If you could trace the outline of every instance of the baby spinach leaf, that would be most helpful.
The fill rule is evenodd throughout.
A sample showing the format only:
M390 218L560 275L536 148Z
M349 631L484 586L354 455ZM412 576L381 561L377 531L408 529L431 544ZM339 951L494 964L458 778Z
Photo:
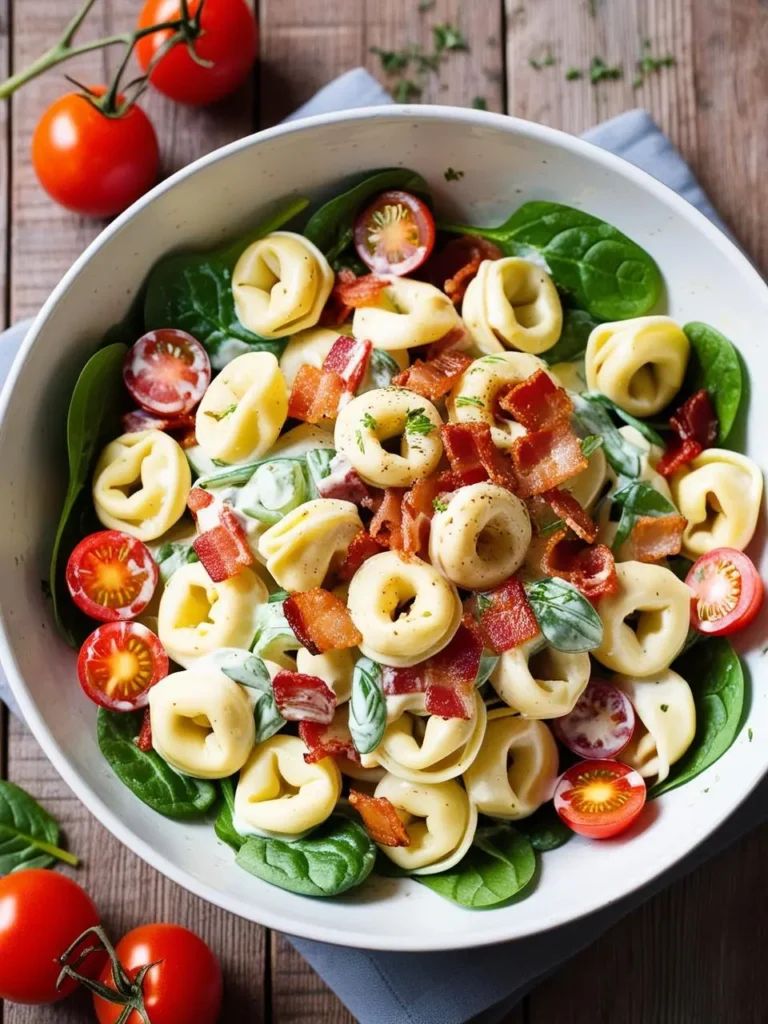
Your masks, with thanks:
M628 538L639 516L662 517L679 514L676 506L650 484L640 480L632 480L609 497L613 503L621 508L621 516L613 544L614 552Z
M74 866L78 864L78 857L59 848L60 829L54 818L24 790L10 781L0 780L0 877L21 869L49 867L57 859Z
M191 544L183 542L169 542L160 546L155 557L162 582L166 584L172 575L184 565L199 561L199 558Z
M532 816L515 822L515 826L529 841L534 849L540 852L546 852L557 848L568 842L575 835L564 823L555 810L552 803L548 802L542 805Z
M658 432L649 424L631 415L614 402L607 396L599 392L588 392L589 400L601 405L607 410L612 413L626 424L635 428L649 443L663 448L665 444L664 440Z
M202 476L197 480L195 485L204 489L216 489L226 487L240 487L246 485L260 467L274 460L270 459L262 459L256 461L223 467L219 470ZM297 463L303 467L306 463L303 457L281 457L279 461Z
M401 372L399 366L390 354L380 349L373 349L370 356L369 365L369 374L371 381L370 389L377 389L391 386L393 378ZM362 393L363 389L359 389L358 393Z
M110 432L119 433L119 416L123 391L122 368L128 346L118 342L101 349L90 358L80 373L71 397L66 425L69 474L68 486L54 541L50 565L50 581L55 621L64 639L73 647L79 647L78 634L82 632L80 616L69 595L64 578L65 559L82 536L80 531L81 513L87 514L93 510L89 501L87 511L79 508L80 499L88 482L101 446Z
M376 858L376 846L360 825L343 815L332 814L327 821L306 838L291 842L270 838L249 836L237 854L236 863L250 873L276 886L303 895L324 897L337 895L362 883L371 872Z
M529 585L527 589L528 600L545 638L550 645L560 651L571 653L586 652L599 646L603 637L603 627L602 622L594 607L573 585L557 578L544 578Z
M260 606L256 613L256 632L251 648L255 654L264 659L275 662L286 668L291 666L286 656L288 651L295 651L303 646L292 630L284 613L283 603L274 601Z
M162 815L177 819L188 819L202 816L211 808L217 797L216 787L211 782L181 775L168 765L155 750L144 752L140 750L135 741L140 729L142 713L121 713L99 708L97 715L97 735L101 752L119 779L143 802Z
M592 392L572 396L574 404L574 415L581 428L588 434L597 434L603 436L603 445L606 459L615 471L621 475L630 478L639 476L641 469L641 453L639 449L624 438L619 432L602 403L596 400Z
M260 696L254 708L255 730L255 744L259 744L272 737L283 728L286 723L276 704L274 696L271 691Z
M524 890L534 876L536 865L536 857L533 847L527 838L511 826L505 824L478 829L471 847L466 855L455 867L433 875L413 876L421 883L447 899L464 907L475 908L491 907L504 902Z
M566 307L563 311L563 324L560 338L552 348L541 354L541 358L550 366L562 362L573 362L582 359L585 353L589 336L593 330L599 323L584 310Z
M325 449L320 448L310 450L306 455L306 463L309 479L314 497L318 497L317 487L321 480L322 480L331 474L331 464L337 453L335 449Z
M524 203L504 224L494 229L440 224L441 229L454 233L477 235L494 241L507 256L527 256L533 251L543 257L558 288L572 296L576 304L596 318L607 321L639 317L649 312L659 299L662 288L662 278L658 266L648 253L613 226L583 211L564 205L543 201Z
M259 657L244 649L233 647L224 647L216 650L210 657L211 662L217 666L224 674L239 684L263 694L272 692L272 687L270 674L263 660Z
M589 458L594 452L603 447L604 442L602 436L593 434L581 439L581 445L582 453L585 458Z
M746 686L741 662L727 638L711 638L695 645L674 663L673 668L690 684L696 709L696 731L691 745L683 757L672 766L666 779L650 787L649 796L656 797L689 781L716 762L730 747L738 733L745 697Z
M239 851L246 841L246 837L237 832L234 826L234 785L231 778L221 779L219 785L222 798L218 815L214 823L214 829L218 838L236 851Z
M356 749L361 753L370 753L379 745L386 727L386 702L382 687L382 670L380 665L369 658L363 656L354 665L349 715L349 728Z
M685 581L688 574L693 565L693 561L686 557L681 555L668 556L667 560L667 564L670 570L676 575L678 579Z
M400 189L429 197L429 191L426 181L416 172L403 168L391 168L374 172L353 187L330 200L313 213L304 229L304 235L323 251L335 270L340 269L339 261L342 254L352 244L355 219L366 203L380 193L392 189Z
M475 682L475 687L480 687L488 680L495 669L501 657L488 650L484 650L481 657Z
M692 393L703 388L707 390L713 402L719 423L718 442L722 443L730 435L741 401L743 384L741 367L737 350L725 336L711 326L701 322L692 322L685 325L683 329L691 345L692 352L685 383L686 392Z

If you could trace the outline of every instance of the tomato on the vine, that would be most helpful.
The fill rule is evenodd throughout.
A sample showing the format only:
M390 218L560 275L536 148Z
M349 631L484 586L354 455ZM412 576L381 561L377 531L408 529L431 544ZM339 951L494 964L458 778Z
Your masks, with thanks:
M135 103L122 113L107 116L84 93L68 93L53 102L42 115L35 129L32 142L32 162L40 184L57 203L79 214L95 217L108 217L121 212L153 186L158 176L159 150L154 129L148 117ZM89 89L95 98L104 94L104 86Z
M256 21L245 0L206 0L200 18L200 35L188 44L180 40L159 58L150 73L150 81L154 87L174 101L192 105L208 105L236 90L247 79L257 55L258 37ZM181 11L180 0L145 0L136 26L141 29L180 18ZM166 29L151 33L139 39L135 51L144 72L173 34L172 30ZM194 17L200 5L200 0L188 0L189 17ZM189 45L194 47L197 60L190 54Z
M724 547L712 550L699 558L693 565L686 578L686 583L694 593L691 604L691 624L698 632L711 636L721 636L728 635L747 627L756 617L764 600L764 584L754 565L747 555L737 549Z
M79 681L86 695L97 704L111 710L125 712L132 711L148 705L150 688L167 675L169 670L169 659L158 637L147 627L137 622L125 621L113 621L100 626L85 640L80 651L77 665Z
M576 833L593 839L605 839L615 836L629 827L641 812L646 800L646 785L641 775L629 766L612 760L587 760L573 766L563 774L556 787L554 797L554 807L561 819Z
M405 275L413 272L427 260L434 246L436 232L434 218L427 204L413 194L399 190L390 190L381 194L358 215L354 230L354 244L359 257L374 273L383 274Z

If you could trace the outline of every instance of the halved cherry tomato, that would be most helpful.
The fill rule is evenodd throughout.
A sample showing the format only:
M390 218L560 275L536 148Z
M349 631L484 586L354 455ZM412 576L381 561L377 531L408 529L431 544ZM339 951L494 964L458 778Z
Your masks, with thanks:
M630 700L621 690L601 680L592 679L570 713L551 722L552 729L559 740L572 752L585 759L614 758L626 747L632 737L635 726L635 712Z
M126 357L123 369L124 383L136 402L149 412L164 416L180 416L189 412L198 404L211 380L211 366L207 352L195 338L183 331L171 328L163 328L145 334L133 346Z
M387 273L400 276L409 274L424 263L432 251L435 240L435 223L431 212L424 202L410 193L398 190L392 190L383 193L357 217L354 233L355 248L362 261L376 273Z
M84 642L78 658L78 674L81 685L87 696L97 704L110 710L128 712L147 706L150 688L167 675L169 670L168 657L159 639L151 630L138 622L109 622L97 628Z
M614 836L628 828L641 812L646 800L646 785L641 775L629 766L612 760L587 760L569 768L558 782L554 797L554 806L561 819L576 833L590 838L603 839Z
M686 583L695 593L691 603L691 626L701 633L713 636L724 636L743 629L754 620L762 604L764 596L763 582L751 560L742 552L736 549L724 547L715 549L700 557L693 565L686 578Z
M154 593L158 579L158 568L148 548L139 540L117 530L107 530L89 535L76 546L69 558L66 570L66 583L76 605L88 616L102 622L107 622L135 618L147 607Z

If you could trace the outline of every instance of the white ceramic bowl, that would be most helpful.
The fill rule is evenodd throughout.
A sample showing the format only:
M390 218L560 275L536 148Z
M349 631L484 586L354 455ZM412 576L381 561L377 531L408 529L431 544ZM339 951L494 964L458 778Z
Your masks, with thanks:
M504 909L476 912L458 908L415 882L381 879L339 899L307 899L264 884L235 866L231 850L217 841L211 826L174 823L155 814L122 786L101 756L96 741L94 707L82 697L76 678L75 655L57 636L41 588L64 489L64 415L72 384L106 329L122 317L153 263L172 248L205 248L242 232L270 203L290 193L327 194L352 172L405 164L427 177L440 210L471 223L499 223L524 200L547 199L582 207L612 223L655 256L668 286L665 309L677 319L709 321L736 342L756 380L768 372L764 335L768 316L768 290L754 269L730 241L676 194L625 162L573 137L523 121L462 109L396 106L318 117L272 129L221 149L164 182L106 229L69 271L39 314L11 374L0 404L1 656L19 704L33 732L62 776L97 818L134 851L181 885L230 911L285 932L347 945L400 950L432 950L479 945L525 936L574 919L622 897L666 869L700 842L744 799L768 768L768 687L758 645L746 656L753 683L747 721L760 741L749 743L746 726L726 755L703 775L651 805L631 834L604 844L578 840L545 856L534 894ZM768 434L768 403L753 401L749 411L746 450L766 469L765 448L754 443ZM443 172L449 166L466 172L459 182L445 183Z

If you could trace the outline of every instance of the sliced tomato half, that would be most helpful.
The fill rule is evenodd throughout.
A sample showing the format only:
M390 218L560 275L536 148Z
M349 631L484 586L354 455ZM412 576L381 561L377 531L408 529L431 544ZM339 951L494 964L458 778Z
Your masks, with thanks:
M576 833L590 838L603 839L612 837L627 829L641 812L646 800L646 785L641 775L629 766L612 760L587 760L569 768L558 782L554 797L554 807L561 819Z
M87 615L99 621L106 622L135 618L147 607L154 593L158 580L158 568L146 544L116 529L90 534L76 546L69 558L66 570L66 583L76 605Z
M169 670L169 659L158 637L144 625L134 622L111 622L98 627L84 642L78 658L78 676L84 692L96 704L114 711L129 712L148 705L150 688L167 675Z
M736 549L723 547L711 551L699 558L693 565L686 578L686 583L695 592L691 604L691 624L698 632L712 636L721 636L731 634L748 626L756 617L764 600L764 585L752 561L742 552Z
M585 759L614 758L626 747L632 737L635 726L635 712L630 700L621 690L602 680L592 679L570 713L551 722L552 729L558 739L572 752Z
M146 410L161 416L180 416L190 412L200 401L211 379L211 367L208 355L202 344L186 332L170 328L164 328L147 333L138 340L127 354L123 369L124 383L135 401Z
M431 253L435 242L435 223L431 211L423 201L410 193L398 190L392 190L383 193L357 217L354 233L355 248L362 261L377 274L392 274L401 276L411 273L425 262Z

